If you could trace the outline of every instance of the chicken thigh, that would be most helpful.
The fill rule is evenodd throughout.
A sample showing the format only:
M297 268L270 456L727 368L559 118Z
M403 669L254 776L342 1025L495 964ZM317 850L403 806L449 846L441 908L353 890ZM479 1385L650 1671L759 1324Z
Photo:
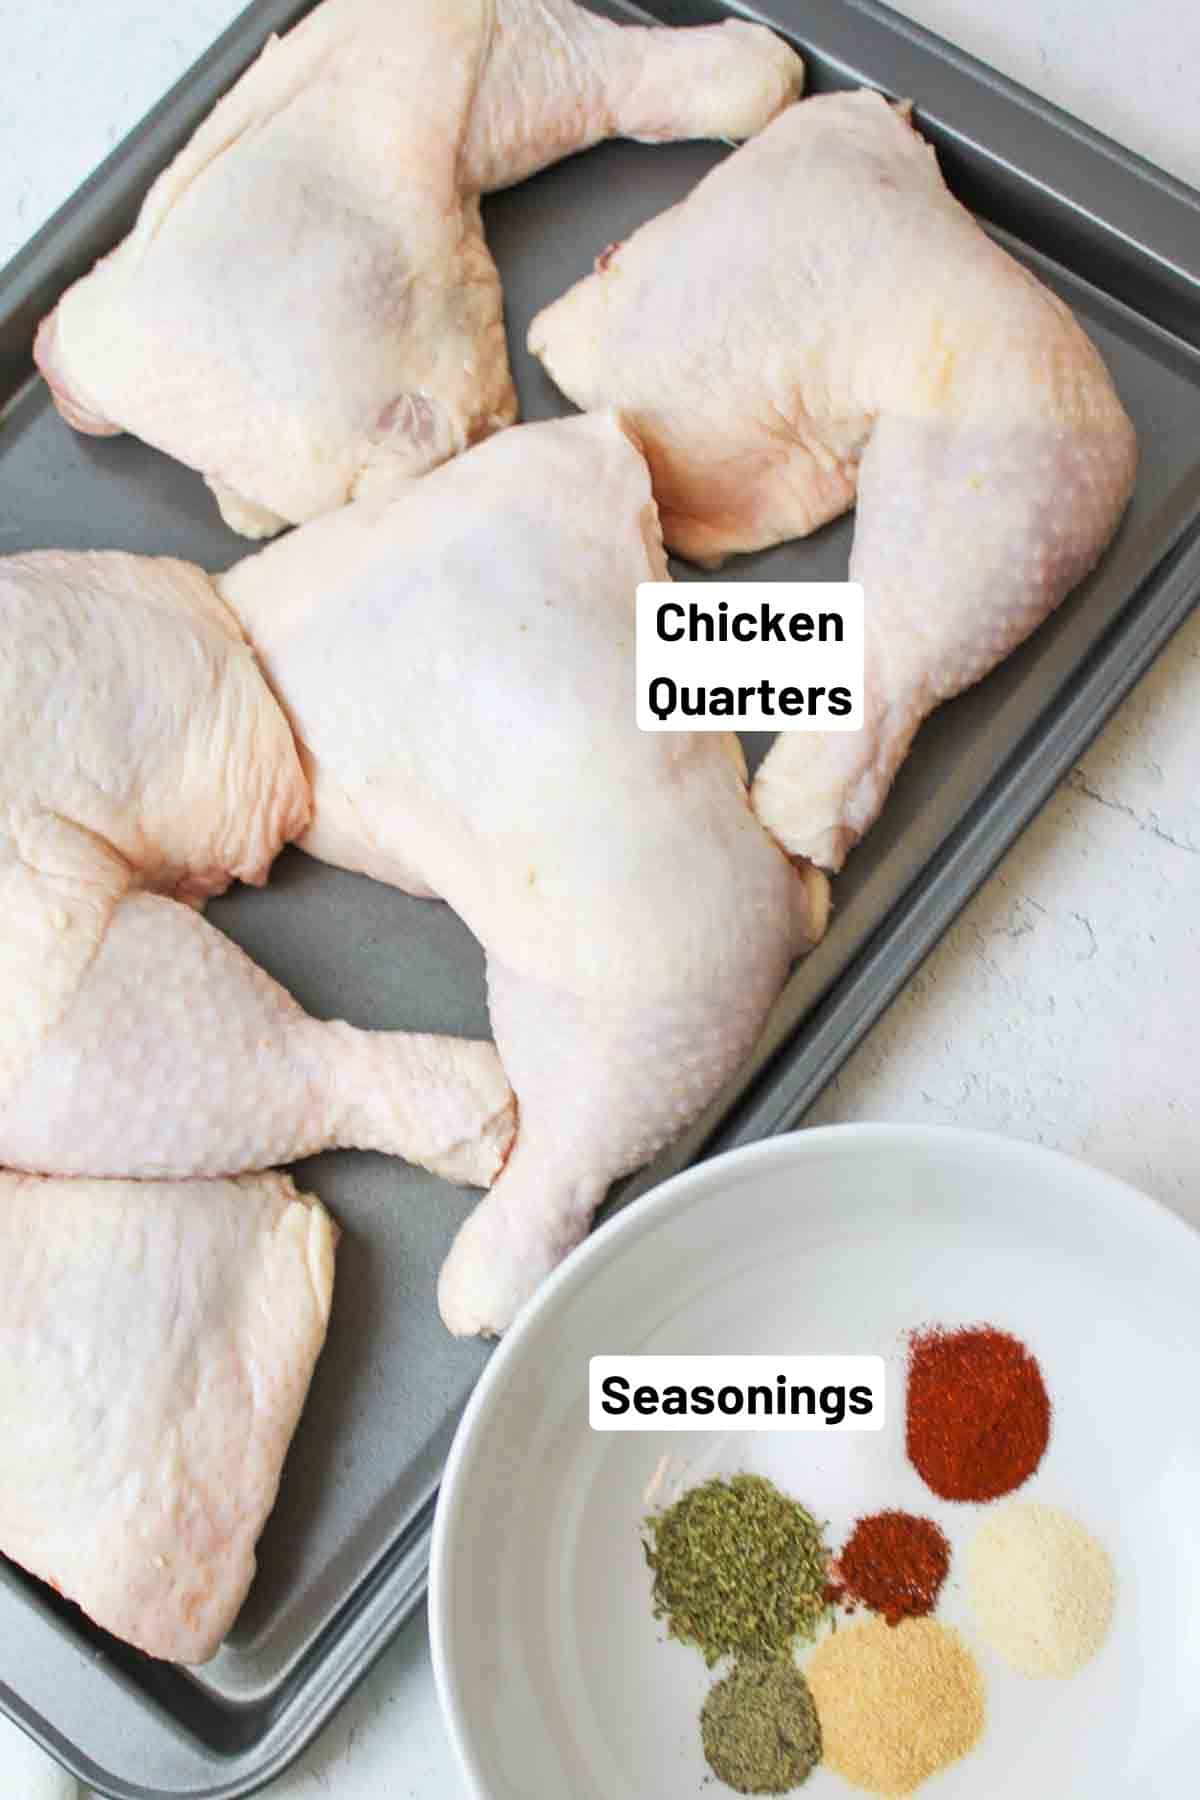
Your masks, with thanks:
M800 92L804 68L793 52L766 29L737 21L689 31L617 26L562 0L327 0L282 40L273 40L150 190L132 234L67 293L40 329L35 354L64 417L80 430L104 434L126 429L202 472L233 529L260 537L339 505L369 487L381 470L419 475L515 417L498 278L482 233L479 196L613 134L650 139L751 135Z
M195 1664L211 1657L236 1616L254 1575L256 1541L274 1503L283 1464L326 1333L332 1294L337 1230L323 1208L279 1174L190 1183L59 1181L0 1172L0 1461L0 1551L77 1603L102 1627L154 1656Z
M738 741L729 734L642 734L634 723L634 601L637 582L666 576L646 464L614 416L598 416L507 431L431 476L323 518L237 566L220 581L293 725L314 788L314 820L303 844L317 856L451 903L486 948L492 1029L520 1108L516 1145L492 1192L465 1223L440 1278L440 1306L454 1332L500 1332L546 1272L580 1239L611 1180L645 1160L696 1116L751 1047L796 955L824 930L825 880L792 868L752 816Z
M366 1031L309 1018L288 994L197 912L165 897L133 890L128 869L116 853L70 824L41 820L15 841L0 839L0 986L7 1022L0 1035L0 1165L57 1175L156 1177L233 1174L291 1161L329 1147L373 1149L404 1157L452 1180L486 1186L499 1169L514 1128L511 1094L491 1044L402 1032ZM7 972L15 967L32 1004L14 1013Z
M233 879L261 885L279 848L307 825L311 800L289 729L235 620L201 570L183 561L107 552L42 551L0 559L0 834L11 834L40 817L73 822L117 850L145 886L197 902L224 890Z
M667 546L702 565L808 533L859 502L849 577L863 584L866 607L866 725L856 733L782 733L760 769L752 793L757 814L787 851L834 870L875 818L920 722L936 705L977 680L1033 630L1096 562L1115 531L1135 480L1136 440L1100 357L1064 304L991 241L943 185L934 156L899 109L867 91L818 97L794 107L708 175L687 199L605 254L594 272L533 320L528 342L562 390L581 407L619 406L626 412L648 455Z

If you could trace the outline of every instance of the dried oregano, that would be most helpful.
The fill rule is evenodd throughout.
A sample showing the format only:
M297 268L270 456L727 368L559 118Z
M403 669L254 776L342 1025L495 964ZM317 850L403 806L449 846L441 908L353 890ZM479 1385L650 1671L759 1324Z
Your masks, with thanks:
M715 1478L688 1491L668 1509L649 1518L645 1554L654 1576L654 1616L666 1619L671 1636L700 1647L709 1666L725 1655L761 1662L788 1655L794 1640L811 1641L827 1607L828 1553L821 1527L803 1507L783 1495L766 1478L742 1473L729 1479Z

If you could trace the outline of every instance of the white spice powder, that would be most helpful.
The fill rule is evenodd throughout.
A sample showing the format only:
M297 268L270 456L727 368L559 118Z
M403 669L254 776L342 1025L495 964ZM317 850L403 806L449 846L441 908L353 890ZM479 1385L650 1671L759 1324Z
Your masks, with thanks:
M1101 1544L1072 1516L1058 1508L1036 1503L1012 1503L995 1511L980 1529L968 1553L968 1581L977 1624L988 1644L1023 1676L1061 1678L1074 1674L1100 1649L1110 1629L1115 1599L1115 1577L1111 1559Z

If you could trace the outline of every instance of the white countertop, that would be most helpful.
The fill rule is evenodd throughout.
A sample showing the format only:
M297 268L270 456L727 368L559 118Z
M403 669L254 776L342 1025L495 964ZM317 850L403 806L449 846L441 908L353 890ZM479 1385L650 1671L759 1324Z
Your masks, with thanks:
M1182 631L816 1106L814 1122L874 1118L963 1124L993 1129L1073 1151L1145 1188L1200 1225L1200 792L1195 773L1200 714L1199 616ZM0 0L0 263L16 250L240 9L238 0L92 0ZM1196 85L1200 62L1200 9L1158 0L910 0L903 10L1192 184L1200 186ZM437 1713L422 1613L409 1625L307 1757L271 1791L282 1799L327 1793L348 1800L466 1800ZM7 1800L83 1800L71 1783L16 1731L0 1720L0 1791Z

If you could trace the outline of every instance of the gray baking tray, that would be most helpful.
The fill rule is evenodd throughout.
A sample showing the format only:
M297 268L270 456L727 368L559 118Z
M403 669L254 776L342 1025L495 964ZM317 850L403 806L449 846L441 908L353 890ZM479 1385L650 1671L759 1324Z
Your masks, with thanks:
M955 191L1077 310L1107 358L1143 441L1138 491L1116 544L1096 575L1019 654L924 728L879 823L836 885L837 912L827 941L795 973L752 1064L687 1138L613 1198L619 1205L685 1160L794 1123L1200 596L1200 197L869 0L774 0L756 15L794 38L808 59L812 90L867 83L912 99ZM297 1171L344 1224L331 1333L260 1549L259 1573L241 1617L216 1660L194 1673L153 1662L108 1638L35 1581L0 1565L0 1705L86 1782L109 1796L231 1799L264 1785L311 1739L420 1600L436 1484L455 1423L487 1350L448 1338L434 1311L435 1270L472 1197L384 1158L344 1154L318 1158ZM79 439L58 422L30 368L32 329L63 287L124 232L149 181L266 39L308 10L302 0L258 0L0 277L0 550L55 544L169 552L224 568L247 548L224 530L199 479L131 439ZM362 1025L486 1031L480 950L451 913L286 852L266 892L227 896L209 914L318 1015L344 1015ZM681 196L722 152L718 147L610 145L575 159L487 203L488 234L504 278L515 373L527 419L563 411L561 399L521 349L529 317L584 270L601 247ZM835 579L844 573L850 529L845 521L812 539L741 562L730 572L748 579ZM667 23L702 23L738 9L660 0L649 12Z

